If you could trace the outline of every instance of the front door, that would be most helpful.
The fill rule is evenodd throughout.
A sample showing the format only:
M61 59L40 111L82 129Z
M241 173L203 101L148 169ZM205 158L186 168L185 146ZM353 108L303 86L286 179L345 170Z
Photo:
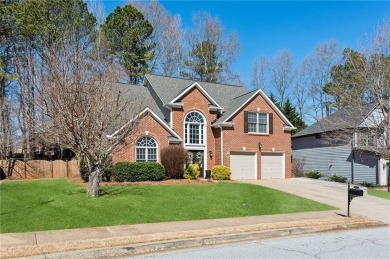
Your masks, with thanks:
M200 173L200 177L204 177L204 169L203 171L204 165L204 152L202 151L197 150L195 151L188 151L188 156L187 165L190 164L198 164L199 166Z

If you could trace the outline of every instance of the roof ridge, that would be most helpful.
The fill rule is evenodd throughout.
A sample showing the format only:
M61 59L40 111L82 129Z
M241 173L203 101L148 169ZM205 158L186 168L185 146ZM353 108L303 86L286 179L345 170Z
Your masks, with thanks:
M246 95L251 94L259 90L253 90L251 91L250 91L235 97L230 100L232 100L242 97Z
M149 76L147 75L153 76L169 78L173 79L177 79L189 81L201 83L214 84L219 85L232 86L230 87L244 88L244 86L230 84L222 83L215 83L204 81L193 79L183 78L171 76L158 75L152 74L145 74L145 76Z

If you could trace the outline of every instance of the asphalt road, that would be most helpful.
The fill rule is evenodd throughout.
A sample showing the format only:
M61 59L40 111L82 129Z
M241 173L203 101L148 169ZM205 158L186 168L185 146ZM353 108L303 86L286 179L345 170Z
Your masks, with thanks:
M377 259L382 258L390 259L390 227L382 227L378 228L374 228L328 232L299 236L293 236L263 240L258 240L249 242L197 248L145 255L134 258L153 258L186 259L211 258L215 259L238 258L311 258L344 258L363 259L373 258Z

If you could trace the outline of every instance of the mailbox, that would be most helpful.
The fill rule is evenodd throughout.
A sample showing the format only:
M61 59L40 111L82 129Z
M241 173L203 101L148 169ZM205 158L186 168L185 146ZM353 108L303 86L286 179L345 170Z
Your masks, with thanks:
M359 196L363 196L363 190L356 186L352 187L354 188L349 188L348 193L350 195Z
M363 196L363 190L358 187L359 186L355 186L352 188L350 188L350 183L348 183L348 214L347 214L349 218L350 210L350 204L353 198L361 196Z

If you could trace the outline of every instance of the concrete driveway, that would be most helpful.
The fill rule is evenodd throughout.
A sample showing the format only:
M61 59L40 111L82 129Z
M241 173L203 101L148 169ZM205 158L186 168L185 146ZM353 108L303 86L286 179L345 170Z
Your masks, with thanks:
M347 193L347 184L332 182L321 180L316 180L305 178L294 178L290 179L280 179L258 180L239 180L242 182L251 183L287 192L295 195L313 200L340 208L340 213L347 215L347 206L348 202ZM354 198L351 203L350 210L350 215L359 215L366 216L372 219L379 220L387 224L390 224L390 201L388 200L367 195L366 189L363 197Z

